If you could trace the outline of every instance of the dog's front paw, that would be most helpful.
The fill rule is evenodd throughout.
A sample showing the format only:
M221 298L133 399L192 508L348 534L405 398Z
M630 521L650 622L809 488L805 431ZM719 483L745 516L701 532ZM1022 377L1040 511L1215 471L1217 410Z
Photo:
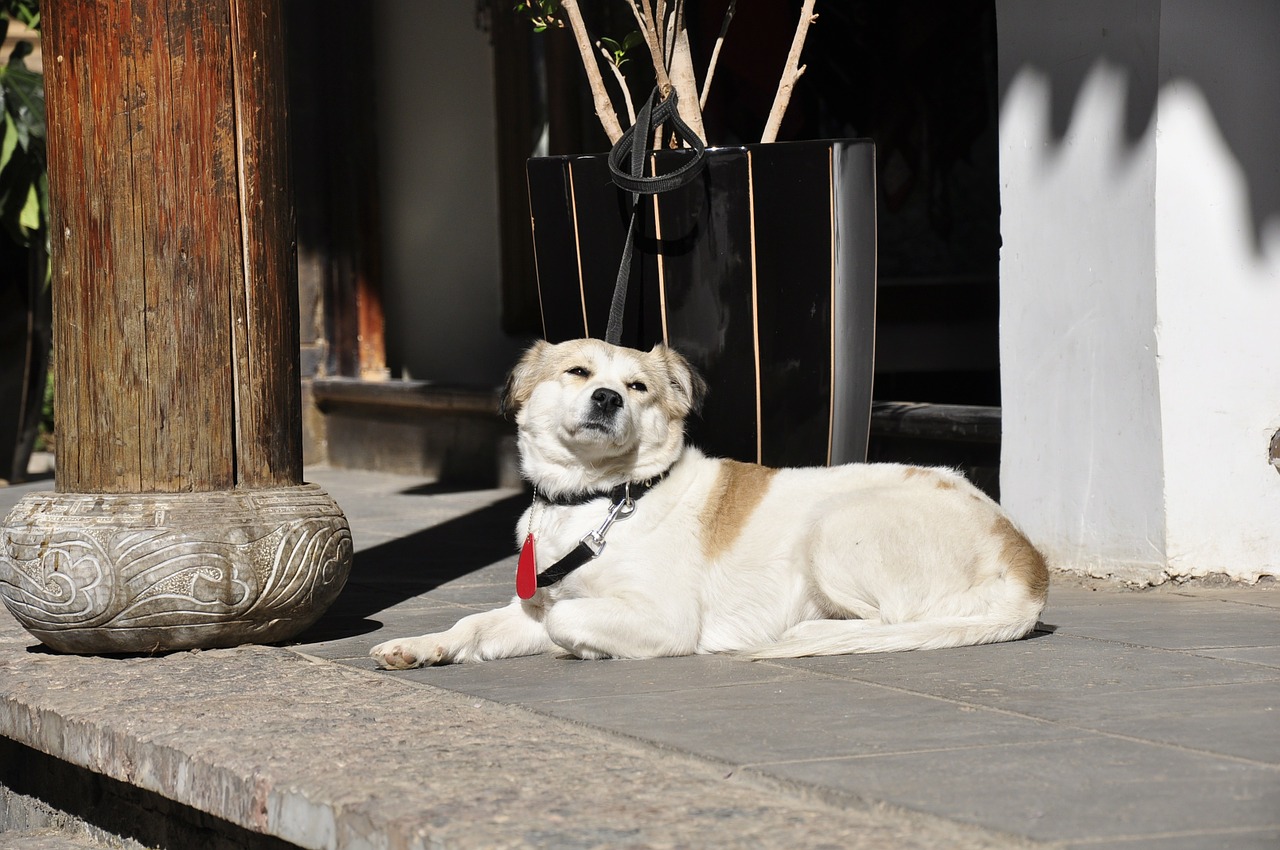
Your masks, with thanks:
M415 638L396 639L382 643L372 648L369 653L378 665L385 669L408 669L441 663L446 651L432 635Z

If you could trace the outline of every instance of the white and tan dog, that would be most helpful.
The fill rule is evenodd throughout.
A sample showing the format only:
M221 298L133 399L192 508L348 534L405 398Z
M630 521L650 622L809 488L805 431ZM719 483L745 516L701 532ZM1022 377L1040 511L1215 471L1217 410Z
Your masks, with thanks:
M386 668L493 659L562 650L582 658L635 658L737 651L755 657L791 657L952 647L1020 639L1033 630L1047 598L1048 575L1044 560L993 501L952 471L890 464L855 464L833 468L776 469L708 457L684 442L684 420L699 404L704 385L680 355L660 345L648 353L591 340L534 344L510 375L505 402L516 415L522 471L535 488L534 502L518 523L517 538L525 542L521 596L505 607L465 617L446 632L388 641L373 648L370 656ZM545 586L532 587L535 564Z

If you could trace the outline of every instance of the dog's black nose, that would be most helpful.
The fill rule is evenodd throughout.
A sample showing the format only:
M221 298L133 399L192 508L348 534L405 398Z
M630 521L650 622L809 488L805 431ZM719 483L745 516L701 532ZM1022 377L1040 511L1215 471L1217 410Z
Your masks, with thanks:
M619 393L613 390L601 387L595 390L592 394L591 398L597 409L603 413L609 414L623 407L623 398Z

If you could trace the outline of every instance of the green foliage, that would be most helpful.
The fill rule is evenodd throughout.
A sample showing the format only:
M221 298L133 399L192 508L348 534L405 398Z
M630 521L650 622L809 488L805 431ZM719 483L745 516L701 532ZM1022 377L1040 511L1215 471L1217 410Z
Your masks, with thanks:
M40 30L40 13L38 0L0 0L0 17L6 21L11 20L17 20L33 30Z
M600 44L612 54L611 60L615 67L621 68L628 60L626 55L631 49L644 43L644 39L640 31L632 31L625 36L621 43L613 39L605 37L600 39Z
M34 51L30 42L22 41L16 45L6 65L0 68L0 112L3 116L3 134L0 138L0 226L18 245L31 246L38 238L47 248L48 194L45 141L46 121L42 75L27 68L25 58ZM7 35L10 20L18 20L30 26L39 26L38 4L27 0L9 0L0 5L0 36Z
M520 17L531 23L535 32L541 33L551 29L565 28L567 24L561 12L559 0L518 0L513 7L513 11ZM621 41L606 37L601 37L597 43L607 54L606 58L617 68L621 69L628 60L627 54L631 49L644 44L644 36L638 31L631 31Z
M43 394L41 416L34 448L38 451L54 451L54 407L55 383L53 362L51 357Z
M535 32L542 32L552 28L563 28L566 24L561 16L558 0L522 0L514 5L514 10L518 16L525 18L533 25Z

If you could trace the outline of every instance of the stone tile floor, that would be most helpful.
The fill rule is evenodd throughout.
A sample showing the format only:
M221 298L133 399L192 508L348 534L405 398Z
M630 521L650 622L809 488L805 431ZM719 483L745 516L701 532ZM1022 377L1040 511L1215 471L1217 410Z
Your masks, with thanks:
M548 656L391 673L375 671L366 650L387 637L438 630L470 612L506 603L512 593L515 546L511 529L527 498L510 490L452 492L413 478L316 468L307 477L329 490L348 513L358 553L347 589L331 611L293 645L239 658L277 672L282 694L298 672L286 662L295 652L318 663L305 674L343 683L370 718L400 699L424 709L401 722L467 747L484 738L505 753L533 747L542 763L525 765L534 782L568 769L590 778L589 803L556 817L554 830L540 820L513 832L474 808L453 808L452 822L408 791L386 835L411 825L455 846L700 846L710 834L719 846L1005 847L1032 844L1098 850L1280 847L1280 589L1197 586L1136 591L1057 580L1041 632L1017 643L930 652L757 662L719 656L632 662L587 662ZM58 667L58 657L16 652L24 634L8 621L0 636L11 647L9 672L27 676L27 690L10 698L51 711L63 696L41 688L31 659L38 658L41 676ZM438 798L510 782L509 766L485 769L482 747L471 750L482 763L458 762L451 776L436 776ZM641 800L604 767L614 756L664 791L666 814L627 826ZM498 705L515 726L487 729L478 717L440 729L428 705L463 712ZM152 689L186 674L150 659L133 665ZM67 675L123 675L108 659L64 660ZM201 654L202 676L214 683L241 650ZM310 798L341 825L344 809L316 790ZM310 832L276 832L304 846L363 846L356 843L302 841ZM363 737L336 717L330 734ZM274 780L306 784L305 775L283 773ZM380 752L393 785L396 758ZM17 498L13 489L0 492L0 509ZM360 815L375 824L384 810L373 808ZM596 821L613 811L608 829ZM272 739L254 742L270 752Z

